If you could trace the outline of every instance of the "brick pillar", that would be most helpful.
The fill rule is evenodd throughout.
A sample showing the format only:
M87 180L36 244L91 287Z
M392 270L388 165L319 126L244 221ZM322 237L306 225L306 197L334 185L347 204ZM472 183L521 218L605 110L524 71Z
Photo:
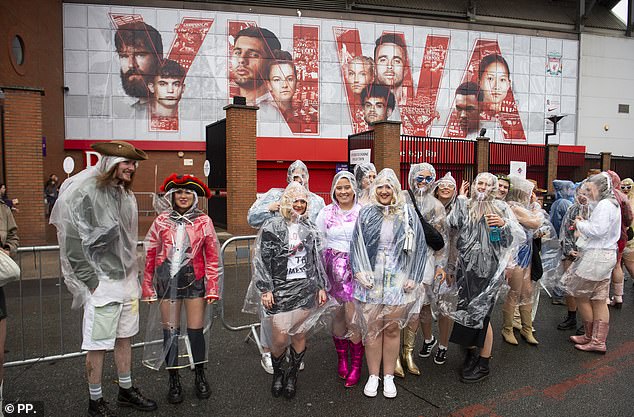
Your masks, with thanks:
M44 183L42 144L42 91L21 90L6 88L4 92L6 97L4 103L4 157L7 188L9 197L19 199L18 212L14 211L14 215L18 228L18 234L21 246L42 244L46 243L46 222L43 191Z
M601 159L601 171L606 171L611 169L611 152L602 152L600 153Z
M394 171L398 178L400 178L400 131L401 121L382 121L373 124L374 134L374 163L378 172L384 168L390 168Z
M247 216L248 210L255 199L257 190L256 129L256 118L258 107L232 104L223 108L226 112L226 152L227 174L227 231L234 235L248 235L253 234L253 229L247 224Z
M547 179L546 177L548 195L550 195L555 193L553 182L557 177L558 159L558 144L549 144L546 149L547 155L546 160L548 164L547 169Z
M476 138L477 142L476 155L477 155L476 168L476 174L484 172L488 172L489 168L489 143L490 139L487 137L481 137Z

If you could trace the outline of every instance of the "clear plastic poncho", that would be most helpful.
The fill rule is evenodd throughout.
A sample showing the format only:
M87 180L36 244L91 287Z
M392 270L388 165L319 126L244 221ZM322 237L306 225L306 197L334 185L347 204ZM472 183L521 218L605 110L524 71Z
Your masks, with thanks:
M316 225L321 233L324 245L323 256L323 263L329 280L330 294L340 302L348 302L353 300L354 284L349 258L350 244L356 223L361 207L356 201L356 195L353 194L353 205L351 209L345 211L340 207L335 194L337 184L342 178L348 180L351 187L351 194L356 192L356 181L353 175L347 171L340 171L333 179L331 189L332 203L321 210L317 218Z
M282 188L272 188L256 200L250 208L248 212L247 219L249 225L256 229L261 227L265 221L280 214L279 210L275 211L271 211L268 207L272 204L280 201L285 190ZM294 182L298 182L304 186L308 192L308 197L309 207L308 216L313 223L315 222L318 214L325 206L323 198L309 191L309 175L307 167L301 160L297 160L290 165L287 171L287 184Z
M157 370L165 363L167 369L176 369L190 366L208 361L208 349L201 351L191 344L201 343L209 347L209 330L212 324L212 307L206 307L207 301L213 302L219 299L222 293L223 267L219 242L211 219L203 212L197 208L198 196L190 190L184 190L194 197L190 208L182 214L177 211L174 202L175 194L181 188L172 188L161 197L163 207L167 208L153 222L146 236L144 243L146 258L142 289L142 300L152 302L147 320L145 343L142 362L147 367ZM202 323L203 334L201 342L191 342L200 335L189 336L187 311L198 315L194 320Z
M283 193L281 201L280 215L267 220L259 231L255 244L255 254L253 260L253 277L246 296L243 311L259 314L263 330L272 334L265 334L266 339L275 344L281 334L289 336L304 333L324 326L323 318L329 309L335 307L337 302L330 298L322 307L318 302L318 291L323 290L328 291L328 283L322 263L322 245L320 233L306 214L300 214L293 210L293 203L308 198L308 192L300 183L292 182ZM261 305L261 296L269 292L273 293L274 305L268 310ZM308 200L306 211L310 209Z
M618 202L614 197L611 179L607 173L603 172L587 179L583 187L583 194L588 197L591 214L587 220L583 220L573 223L576 229L575 233L578 256L563 276L562 281L565 291L575 297L591 298L595 295L595 287L597 282L609 280L617 258L616 244L620 235L620 223L621 213Z
M357 201L363 206L364 206L370 203L370 191L372 182L369 176L372 172L376 176L376 168L373 163L365 163L357 164L354 169L354 174L358 188L357 195Z
M450 316L458 323L466 327L482 329L485 317L489 316L497 298L498 292L505 281L505 270L520 241L525 240L525 233L506 203L496 199L498 184L497 178L491 173L479 173L471 186L470 199L460 195L447 219L449 227L458 230L457 250L460 255L456 261L456 290L452 294L446 294L439 307L443 313ZM498 214L506 223L501 227L488 227L485 216L490 214Z
M136 199L133 193L118 185L111 185L103 187L97 185L97 177L109 171L119 163L128 159L104 155L98 163L65 180L60 188L59 197L51 212L50 223L56 226L60 251L60 263L66 286L73 295L72 308L80 308L91 296L95 306L103 306L110 303L120 303L137 300L140 295L137 258L138 220L138 212ZM88 289L95 289L94 294Z
M410 189L414 195L415 202L424 219L438 231L442 236L445 245L440 251L434 251L428 247L427 254L427 263L423 280L425 295L425 299L424 303L433 305L431 318L429 314L421 315L421 319L425 321L431 320L435 316L438 293L440 290L440 284L433 285L436 278L436 273L446 268L449 251L448 247L449 243L448 230L446 222L446 213L444 205L434 197L433 190L433 185L436 179L436 170L431 164L425 163L411 165L408 177L408 183ZM426 181L426 179L419 183L416 178L422 175L423 170L429 172L431 177L431 181ZM405 197L409 204L413 204L410 196L408 192L404 190Z
M366 343L381 335L382 330L392 323L397 323L402 329L411 318L417 315L422 307L423 293L422 281L425 271L427 247L422 226L412 206L407 203L402 193L400 184L394 172L387 167L379 173L371 188L370 196L372 203L362 208L354 230L350 251L350 258L352 269L356 282L354 296L357 301L357 325L361 330ZM386 204L382 204L379 195L387 197L387 189L391 190L391 198Z
M531 210L531 198L534 186L532 182L518 176L509 176L511 186L505 200L513 212L524 232L524 237L519 244L507 267L508 292L506 295L508 302L515 306L533 304L536 284L531 278L531 262L533 254L533 241L535 233L542 225L545 219L541 210Z

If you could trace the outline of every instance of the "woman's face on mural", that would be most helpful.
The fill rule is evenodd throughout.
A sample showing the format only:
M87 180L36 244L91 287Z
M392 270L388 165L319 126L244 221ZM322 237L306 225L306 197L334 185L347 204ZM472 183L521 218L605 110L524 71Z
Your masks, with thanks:
M480 88L483 94L483 102L498 106L503 100L504 100L511 86L511 82L509 74L507 73L505 65L496 61L487 66L483 72L480 82Z
M270 67L270 77L268 83L269 89L276 102L291 102L296 89L297 80L292 65L287 63L280 64L275 64Z
M373 82L373 72L369 65L369 64L357 61L353 61L348 64L346 76L346 81L354 95L360 95L362 91L365 87Z

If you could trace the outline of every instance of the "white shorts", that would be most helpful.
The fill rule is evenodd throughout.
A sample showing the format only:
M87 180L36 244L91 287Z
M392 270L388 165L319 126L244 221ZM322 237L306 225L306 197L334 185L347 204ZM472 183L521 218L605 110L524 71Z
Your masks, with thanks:
M82 350L106 350L114 348L116 338L128 338L137 334L139 329L139 306L138 299L123 303L112 302L104 306L95 306L93 303L93 298L89 297L84 306L83 327L83 335Z

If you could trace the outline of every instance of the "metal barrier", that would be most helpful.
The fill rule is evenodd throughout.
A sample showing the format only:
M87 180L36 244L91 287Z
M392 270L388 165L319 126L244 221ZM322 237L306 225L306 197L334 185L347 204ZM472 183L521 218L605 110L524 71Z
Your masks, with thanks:
M221 254L225 271L224 282L222 288L222 296L219 304L220 316L223 326L230 331L250 330L244 341L254 340L261 354L264 353L260 339L258 329L261 326L259 321L246 324L231 324L226 320L225 311L225 302L227 299L227 283L231 282L232 284L246 286L250 283L252 274L252 265L251 261L256 235L249 235L229 238L221 247ZM233 267L234 275L233 280L229 281L227 265L231 259L233 262ZM240 288L232 295L237 295L240 301L242 295L246 293L246 288ZM247 279L240 282L240 275L246 276ZM233 251L233 256L228 256L228 249ZM245 266L247 270L246 274L243 274ZM242 304L235 303L237 306ZM241 245L237 244L244 243Z
M72 296L64 288L63 278L59 259L59 255L53 253L59 252L59 245L35 246L18 248L18 257L17 262L20 267L21 274L19 280L6 286L7 292L13 292L17 284L19 312L15 315L9 308L9 317L6 347L10 347L7 357L11 356L15 337L19 332L19 347L21 359L12 360L5 362L4 367L27 365L39 362L49 362L63 359L74 358L85 355L86 351L66 352L65 334L81 338L82 331L81 316L83 310L70 310ZM39 317L35 318L35 327L39 332L39 347L28 346L29 355L27 355L26 336L26 329L33 331L33 322L26 323L29 316L25 310L25 296L24 286L36 286L38 299L36 303L39 311ZM52 294L45 295L45 280L55 281L57 297L56 316L45 314L45 310L50 309L51 303L44 304L44 298ZM46 342L53 339L51 333L59 333L59 351L55 354L46 354ZM163 343L163 339L133 343L131 348L138 348L150 344ZM213 306L208 306L211 319L209 325L205 327L204 332L208 332L213 323ZM188 352L191 353L188 337L183 336ZM33 268L26 265L29 256L33 257ZM13 324L16 319L19 324L19 329L13 329ZM73 320L73 315L77 316L75 325L69 327ZM141 252L139 259L143 265L144 256ZM143 242L139 241L136 248L143 247ZM51 325L55 320L59 321L58 325ZM7 296L7 305L11 299ZM35 352L39 348L39 355ZM46 286L53 283L47 282ZM194 365L190 363L192 370ZM79 342L75 340L73 344Z

